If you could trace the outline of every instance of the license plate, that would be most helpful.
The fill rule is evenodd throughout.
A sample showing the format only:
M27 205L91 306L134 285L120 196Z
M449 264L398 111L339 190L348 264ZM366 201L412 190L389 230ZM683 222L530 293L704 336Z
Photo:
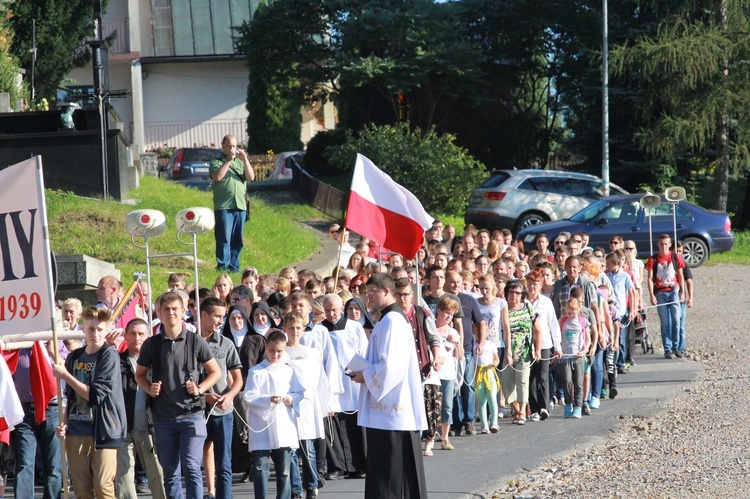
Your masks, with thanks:
M479 204L481 203L483 198L480 196L473 196L471 199L471 204Z
M197 167L193 169L195 173L208 173L209 169L208 167Z

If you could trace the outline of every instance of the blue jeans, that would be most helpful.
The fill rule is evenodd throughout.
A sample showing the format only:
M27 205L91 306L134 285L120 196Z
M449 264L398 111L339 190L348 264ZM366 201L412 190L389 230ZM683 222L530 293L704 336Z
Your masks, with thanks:
M664 305L657 307L659 317L661 325L661 335L665 353L671 352L679 347L680 340L679 336L680 324L680 311L679 294L676 289L671 291L656 291L656 298L657 304L676 302L669 305Z
M233 425L233 413L221 416L211 416L206 424L207 434L206 440L214 443L213 450L216 475L216 499L231 499L232 473L232 458L231 454Z
M273 459L276 476L277 488L276 499L288 499L291 495L291 488L289 471L292 457L292 452L290 448L279 448L281 449L263 450L258 450L252 451L253 461L253 471L254 497L257 499L266 499L268 490L269 464L269 456Z
M592 397L601 398L601 389L603 381L604 368L603 357L604 350L598 345L595 353L592 359L591 370L591 388L590 393Z
M453 406L453 422L456 427L462 424L466 425L474 422L475 414L475 400L476 396L475 389L475 361L472 351L465 351L464 359L466 364L464 372L463 381Z
M680 311L681 313L679 323L679 336L678 349L682 352L684 352L686 348L686 322L687 302L680 303Z
M166 421L154 421L154 432L157 454L163 470L165 491L169 499L183 499L181 479L182 468L185 468L186 493L187 499L201 499L203 495L203 486L201 468L202 463L203 447L206 437L206 427L202 412L185 418Z
M290 470L291 484L292 492L302 495L304 490L318 487L315 446L313 444L314 440L299 440L300 447L294 452L292 452L292 456ZM302 459L302 471L300 475L300 468L298 464L298 459Z
M242 237L244 225L247 219L247 210L234 209L230 210L215 210L215 234L216 250L217 268L222 268L232 272L239 272L240 264L239 256L243 246L243 241Z
M60 441L55 435L54 430L59 421L58 405L49 405L45 413L46 421L39 423L35 423L35 410L28 404L24 404L24 418L11 433L11 445L16 455L14 490L14 498L19 499L34 499L35 457L39 446L44 471L44 484L43 499L59 499L61 495L62 472L61 467L62 458Z

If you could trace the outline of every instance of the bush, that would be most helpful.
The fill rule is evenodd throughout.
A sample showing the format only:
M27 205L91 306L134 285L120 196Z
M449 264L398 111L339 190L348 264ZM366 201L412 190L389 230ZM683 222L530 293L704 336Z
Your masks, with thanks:
M338 175L347 171L347 167L342 170L330 164L326 156L326 152L329 147L338 146L344 144L352 138L349 130L343 128L319 132L308 142L304 158L304 165L307 172L314 176L323 176ZM353 164L348 169L350 172L353 168Z
M342 171L353 170L357 152L371 159L379 168L388 174L398 183L410 191L420 200L427 211L448 214L463 214L466 207L471 190L488 176L485 167L465 150L454 143L455 137L449 134L438 135L433 129L426 133L411 129L407 123L394 126L369 126L356 137L350 137L345 144L329 148L326 154L330 165Z

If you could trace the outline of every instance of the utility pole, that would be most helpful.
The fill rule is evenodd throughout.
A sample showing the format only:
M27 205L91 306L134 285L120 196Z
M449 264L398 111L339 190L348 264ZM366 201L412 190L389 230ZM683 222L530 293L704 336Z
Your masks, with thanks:
M36 20L32 18L32 47L29 51L31 54L32 63L31 68L31 101L33 102L35 99L35 64L37 56L36 37Z
M88 42L92 49L92 56L94 95L97 103L99 114L101 157L103 189L103 199L109 200L108 170L107 149L107 105L108 99L104 79L104 59L106 56L106 46L104 42L102 30L102 7L101 0L93 0L94 14L94 40Z
M608 19L607 4L608 0L602 0L603 43L602 72L602 163L603 197L609 197L610 192L609 169L609 140L608 142L609 128L608 99Z

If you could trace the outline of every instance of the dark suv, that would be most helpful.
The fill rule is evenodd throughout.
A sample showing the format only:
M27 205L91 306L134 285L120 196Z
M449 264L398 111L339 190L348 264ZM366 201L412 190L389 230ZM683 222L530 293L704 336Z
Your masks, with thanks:
M178 148L171 158L166 168L165 175L167 179L180 183L184 185L206 190L210 188L212 181L209 175L209 171L210 163L215 159L220 158L222 153L221 149L209 148Z

